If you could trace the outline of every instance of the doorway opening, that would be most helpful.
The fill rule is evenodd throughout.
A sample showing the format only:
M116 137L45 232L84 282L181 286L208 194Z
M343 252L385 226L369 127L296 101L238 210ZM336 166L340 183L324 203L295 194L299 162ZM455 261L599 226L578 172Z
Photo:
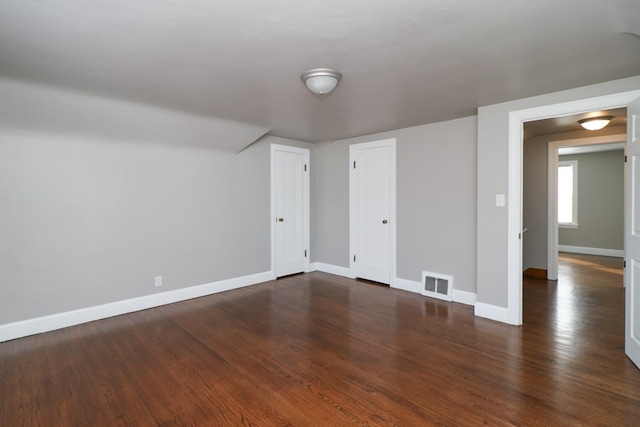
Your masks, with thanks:
M626 139L626 107L607 111L615 116L617 120L601 132L583 131L576 125L580 115L524 123L523 135L523 226L530 231L523 236L523 323L555 321L566 335L573 335L577 341L589 335L581 333L586 327L585 313L598 312L600 303L615 304L618 309L624 306L623 289L624 223L624 154ZM563 167L571 179L565 207L567 212L562 212L563 202L559 188ZM617 332L622 338L625 329L621 325ZM556 121L565 121L567 125L556 125Z
M626 138L626 108L618 108L523 123L523 227L529 231L522 236L523 256L522 269L527 275L555 280L558 276L558 256L559 244L565 251L623 257L624 215L624 153ZM575 178L569 192L577 191L570 198L570 203L564 205L571 218L567 218L560 224L559 213L563 213L562 205L559 201L558 187L559 183L558 174L562 170L571 172L570 178ZM606 114L615 117L605 129L595 132L582 129L577 122L585 116ZM580 226L578 216L583 220Z
M515 325L522 325L522 244L521 235L523 228L522 216L523 208L522 188L523 178L522 162L523 144L523 125L527 122L555 117L561 117L593 111L625 107L640 96L640 90L626 92L556 104L549 105L522 110L510 111L509 116L508 200L512 201L507 206L508 223L507 254L507 323Z

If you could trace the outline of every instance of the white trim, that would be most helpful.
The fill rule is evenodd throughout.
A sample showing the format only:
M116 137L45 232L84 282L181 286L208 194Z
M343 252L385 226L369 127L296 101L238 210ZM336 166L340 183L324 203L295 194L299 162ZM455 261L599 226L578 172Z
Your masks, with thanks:
M547 273L548 280L557 280L558 276L558 246L557 201L557 167L559 160L559 151L561 147L568 147L601 144L615 144L621 141L626 141L626 134L618 134L616 135L582 138L567 140L557 140L548 142L548 203L547 226Z
M474 314L477 316L504 323L515 324L510 322L510 318L509 313L507 308L501 307L479 302L476 302L475 307Z
M349 268L332 265L319 262L315 262L316 270L322 272L328 273L349 278L355 278L352 272Z
M579 224L577 223L559 223L558 226L560 228L572 229L576 229L579 228Z
M522 247L519 235L522 229L522 146L523 136L522 131L524 122L605 109L625 107L634 99L640 97L640 90L634 90L620 93L537 107L509 112L509 128L508 203L507 270L507 289L508 319L506 323L518 325L522 324Z
M475 312L477 316L498 320L498 316L506 323L518 325L522 324L522 243L521 234L523 229L522 222L522 143L523 139L522 128L524 120L515 112L510 112L509 117L508 190L507 213L508 217L507 232L507 307L506 316L502 313L497 314L487 307L494 307L483 303L476 303ZM511 144L515 139L518 144Z
M348 278L355 278L352 272L349 268L332 265L319 262L315 262L311 264L311 271L318 271L336 275ZM419 282L395 277L390 286L392 288L410 292L420 294L422 290L422 284ZM471 292L453 289L453 302L459 303L472 306L476 304L478 294Z
M393 288L401 290L420 294L422 290L422 286L420 282L408 280L407 279L395 278L391 286Z
M270 173L271 187L271 217L270 221L271 227L271 271L277 276L276 261L277 252L276 243L276 224L275 220L277 216L276 207L276 182L274 173L275 171L275 162L274 155L276 151L281 151L294 153L304 155L304 160L307 168L304 177L304 218L304 245L307 251L307 255L305 261L304 272L308 272L312 271L310 265L311 252L310 243L310 149L271 143Z
M624 258L624 250L602 248L586 247L566 245L558 245L558 250L561 252L573 253L582 254L604 256L622 258Z
M130 299L36 318L0 325L0 342L6 341L102 319L165 305L257 284L273 280L274 276L272 272L265 272L186 288L184 288Z
M391 287L397 289L410 292L415 293L421 294L422 290L422 285L420 282L399 278L395 278L395 279ZM477 298L477 294L472 292L465 291L453 289L453 302L473 306L476 304Z
M477 294L472 292L465 291L453 289L453 301L459 303L472 306L476 305L477 299Z
M350 243L349 268L355 278L356 267L353 258L355 250L355 243L357 239L356 226L354 228L356 208L353 194L355 194L355 185L352 172L352 166L354 154L356 150L368 149L378 147L390 147L390 215L389 219L390 233L390 270L389 284L392 285L396 277L397 254L396 245L396 234L397 230L396 225L396 138L389 139L381 140L364 143L353 144L349 146L349 205Z

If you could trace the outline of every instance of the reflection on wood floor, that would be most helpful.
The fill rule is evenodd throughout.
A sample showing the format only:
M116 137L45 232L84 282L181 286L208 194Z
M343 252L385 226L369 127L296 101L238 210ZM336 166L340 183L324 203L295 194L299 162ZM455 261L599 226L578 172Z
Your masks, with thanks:
M628 391L629 380L638 381L638 372L629 360L624 357L624 311L623 260L619 258L563 253L559 253L558 281L525 278L523 288L524 334L536 334L536 350L539 354L539 359L554 376L555 386L550 386L549 392L556 393L558 382L565 382L580 395L585 387L622 394ZM593 400L589 404L603 411L601 420L592 419L584 425L631 425L640 419L640 406L635 416L635 421L630 424L621 421L613 422L618 410L612 409L609 414L613 417L610 423L606 421L606 410L601 406L606 403L587 395L575 399Z
M559 285L571 284L575 285L619 288L623 287L623 258L588 255L565 253L559 253L558 274L559 272Z
M524 280L524 325L518 328L474 316L473 307L430 299L410 293L318 272L302 275L43 334L0 344L0 425L7 426L199 425L290 426L396 425L415 426L444 425L546 426L597 425L632 426L640 420L640 372L624 355L624 308L620 275L606 262L579 258L563 263L561 281Z

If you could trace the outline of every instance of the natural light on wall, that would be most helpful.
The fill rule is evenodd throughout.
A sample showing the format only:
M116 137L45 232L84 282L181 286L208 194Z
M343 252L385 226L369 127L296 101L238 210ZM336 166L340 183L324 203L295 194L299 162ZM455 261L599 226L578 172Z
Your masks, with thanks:
M563 161L559 162L558 171L558 225L566 227L577 227L577 177L578 161Z

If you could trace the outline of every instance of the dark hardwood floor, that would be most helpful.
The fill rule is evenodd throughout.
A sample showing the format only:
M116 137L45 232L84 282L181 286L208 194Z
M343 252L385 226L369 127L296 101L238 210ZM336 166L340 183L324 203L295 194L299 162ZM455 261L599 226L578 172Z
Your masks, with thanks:
M514 327L473 316L473 308L318 272L285 278L277 281L29 337L0 344L0 426L210 426L233 425L255 426L428 425L566 426L577 425L635 426L640 422L640 371L624 356L624 312L622 278L617 259L562 256L559 282L528 278L524 286L524 326Z

